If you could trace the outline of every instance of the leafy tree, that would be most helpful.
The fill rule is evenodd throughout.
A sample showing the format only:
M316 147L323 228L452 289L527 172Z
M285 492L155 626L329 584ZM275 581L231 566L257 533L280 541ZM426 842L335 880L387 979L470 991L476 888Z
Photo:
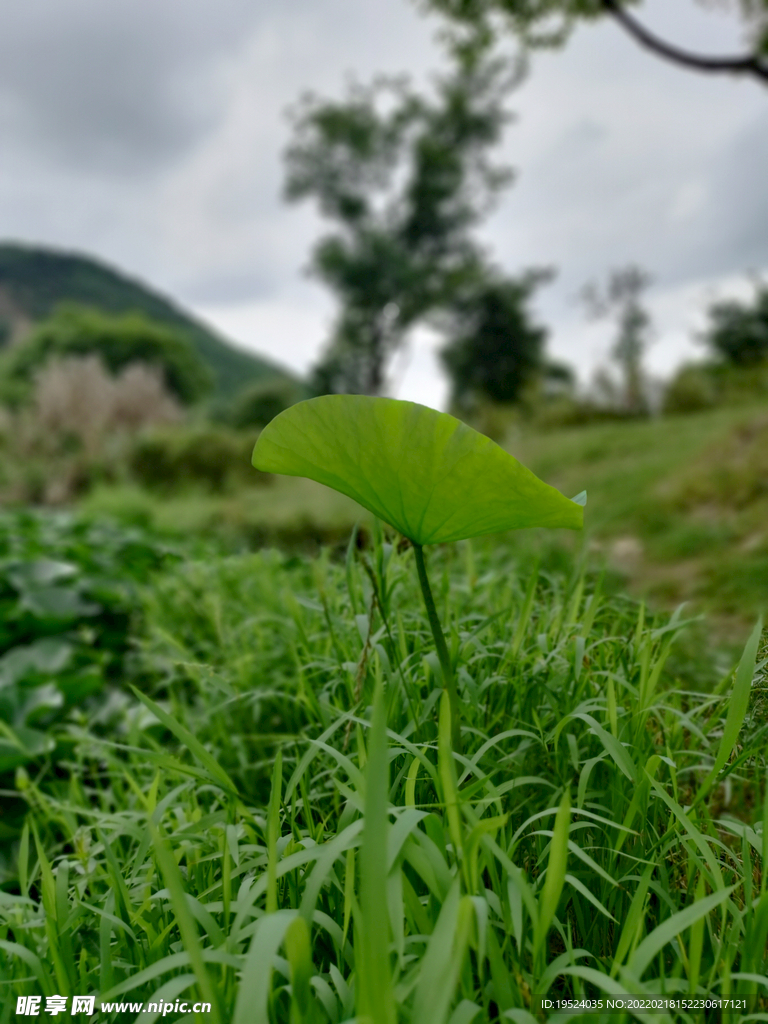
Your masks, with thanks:
M741 303L737 301L724 301L713 304L708 310L710 322L702 338L714 356L720 361L735 367L751 367L768 360L768 284L758 284L752 304Z
M341 392L379 394L384 387L387 363L411 327L448 301L457 290L485 276L482 254L467 232L488 209L497 191L510 179L510 170L490 164L486 155L508 118L503 100L518 75L505 73L503 61L487 57L487 41L477 40L454 48L456 70L436 82L436 96L431 100L414 92L406 79L379 79L371 86L352 85L345 102L327 102L308 94L294 113L294 138L287 151L286 197L292 201L313 197L324 216L336 223L337 230L320 239L312 254L311 271L335 292L341 307L326 353L313 373L314 393Z
M253 383L244 388L227 407L226 423L237 429L244 429L252 427L263 427L284 410L307 396L305 388L289 380L278 379Z
M610 19L638 43L656 56L686 68L702 72L737 74L752 77L762 82L768 82L768 0L721 0L720 5L730 7L742 23L748 42L744 52L736 55L713 55L697 53L662 38L649 29L633 9L642 6L642 0L415 0L420 7L439 11L453 21L487 36L506 28L510 29L527 49L559 46L566 42L576 24L581 20ZM696 0L699 6L713 6L712 0Z
M452 386L452 404L459 409L467 408L478 398L485 398L498 403L514 403L534 373L541 368L547 331L531 322L526 305L535 287L551 276L549 271L528 272L522 279L489 279L454 300L450 312L449 341L440 353L441 360L450 377Z
M128 364L141 363L157 367L162 373L166 387L182 404L191 405L209 393L213 386L212 374L186 339L167 326L149 321L139 314L108 316L90 308L63 304L49 319L41 323L26 340L3 354L0 371L7 385L6 392L11 394L16 387L20 396L29 389L36 371L54 357L79 356L97 353L114 376Z
M612 272L605 287L601 289L592 283L583 290L582 296L593 316L598 317L615 315L617 323L617 337L611 354L621 369L623 377L623 404L627 412L635 414L642 412L645 405L642 366L642 357L646 347L651 326L650 316L641 303L641 296L650 283L650 277L638 267L630 265Z

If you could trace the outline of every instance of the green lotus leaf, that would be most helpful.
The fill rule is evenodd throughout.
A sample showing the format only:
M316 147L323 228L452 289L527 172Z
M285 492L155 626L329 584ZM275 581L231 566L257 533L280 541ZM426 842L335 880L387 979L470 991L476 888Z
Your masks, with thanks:
M349 496L418 545L436 544L525 527L562 527L576 530L583 526L583 495L573 501L543 482L496 443L450 415L410 402L386 398L351 395L328 395L297 403L275 417L260 434L252 455L252 465L261 471L313 479Z

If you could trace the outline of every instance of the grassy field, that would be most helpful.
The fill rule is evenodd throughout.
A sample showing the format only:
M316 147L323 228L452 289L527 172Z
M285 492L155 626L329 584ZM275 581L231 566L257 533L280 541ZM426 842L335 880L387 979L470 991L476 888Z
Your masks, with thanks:
M587 529L596 552L604 552L613 566L625 576L630 591L667 607L691 599L723 624L725 636L733 624L768 606L768 407L764 404L625 424L607 424L516 438L508 448L537 474L570 495L585 487L589 494Z
M606 566L614 586L670 612L682 601L690 601L692 609L708 612L710 625L722 643L731 645L768 601L768 409L766 403L646 421L609 423L543 432L518 427L505 446L538 475L570 496L586 488L589 494L583 539L566 534L554 541L572 557L584 543L594 570ZM342 495L305 479L276 477L269 486L238 487L224 494L191 488L186 493L158 496L130 483L97 486L78 506L90 514L106 514L186 536L193 533L226 537L233 549L273 543L296 550L315 551L324 543L342 543L358 518L369 523L368 513ZM526 531L503 539L521 551L549 549L553 542L550 534Z
M179 1001L211 1003L201 1022L227 1022L423 1024L545 1020L536 997L591 999L623 994L739 1000L735 1019L768 1019L768 799L765 733L767 636L739 630L740 663L707 643L682 614L653 614L574 560L563 545L524 544L495 539L429 550L430 573L462 696L463 753L453 751L438 670L410 551L375 534L367 546L324 547L317 554L235 551L224 542L161 539L151 531L27 513L4 516L0 533L6 625L0 663L3 741L0 747L3 845L0 873L0 1024L10 1021L19 996L96 995L99 1021L184 1020ZM638 440L634 455L602 427L579 439L581 457L594 444L591 508L607 540L624 529L604 511L600 489L628 507L630 486L611 482L606 462L635 459L635 481L654 479ZM694 1008L636 1016L641 1021L715 1021L719 1011ZM553 1018L621 1022L635 1015L586 1011ZM529 454L534 469L556 450L554 437ZM707 446L690 422L690 448Z

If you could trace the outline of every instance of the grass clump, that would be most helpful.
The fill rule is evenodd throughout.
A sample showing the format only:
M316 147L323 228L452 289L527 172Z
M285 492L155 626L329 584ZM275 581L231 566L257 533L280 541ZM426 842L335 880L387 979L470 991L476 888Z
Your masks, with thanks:
M137 689L112 736L99 731L99 712L66 721L72 753L54 774L46 755L36 760L13 795L26 803L26 820L6 868L0 905L0 983L9 995L97 992L104 1020L130 1019L114 1003L207 999L213 1006L208 1021L343 1022L542 1020L533 997L587 997L619 992L745 998L750 1013L767 1012L768 842L764 709L766 645L756 629L736 674L704 661L697 676L679 679L670 668L685 616L655 617L627 598L603 594L600 581L582 572L532 565L495 537L433 549L430 560L432 587L462 703L463 754L453 752L447 703L409 549L380 533L360 555L353 539L344 557L286 558L276 552L179 560L141 594L130 677ZM656 1020L716 1020L709 1010L656 1014Z

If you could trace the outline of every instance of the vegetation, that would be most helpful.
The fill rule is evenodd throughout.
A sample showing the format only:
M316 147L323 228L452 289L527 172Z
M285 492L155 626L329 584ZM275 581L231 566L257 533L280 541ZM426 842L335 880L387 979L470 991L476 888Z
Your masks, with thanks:
M706 348L709 357L706 361L682 366L670 382L665 393L665 409L675 412L688 412L723 405L740 403L768 395L768 286L757 283L752 303L732 300L716 302L708 310L709 322L699 338Z
M55 314L38 326L25 341L4 353L0 374L11 386L25 383L31 388L33 375L51 360L74 356L97 355L114 376L133 363L141 363L158 369L162 375L166 388L177 400L186 405L195 404L208 394L214 385L212 372L194 351L190 343L168 328L153 323L134 313L118 317L110 317L88 308L66 305L58 308Z
M379 80L370 87L353 86L346 101L337 104L308 95L294 114L294 138L287 152L286 196L292 200L316 198L321 213L335 223L337 230L320 239L314 249L310 268L336 295L340 308L331 340L312 375L311 389L315 394L342 393L383 394L389 362L414 326L429 319L449 323L449 367L471 366L472 385L489 390L490 349L505 362L496 385L508 400L540 361L541 331L528 325L526 299L541 275L529 275L516 282L489 265L471 232L510 173L489 163L488 154L508 117L503 101L514 80L498 58L489 59L483 43L454 48L454 68L437 82L435 99L415 93L405 80ZM468 336L477 326L483 338L475 344Z
M173 331L176 336L188 342L196 354L213 374L216 396L231 398L248 382L273 378L291 378L287 372L250 353L233 347L174 305L151 290L92 258L37 247L4 242L0 247L0 291L6 311L5 328L0 325L0 341L19 343L34 325L51 317L62 303L71 303L98 311L109 317L121 317L131 313Z
M755 629L736 673L700 646L695 659L674 657L686 620L656 618L625 598L606 596L594 576L514 557L497 537L433 550L435 597L462 697L464 754L453 754L440 698L439 668L419 602L412 553L378 532L372 549L312 559L184 547L133 596L128 658L119 674L50 726L55 745L5 776L5 806L13 810L0 900L1 981L9 995L96 992L104 1020L134 1019L139 1002L206 999L213 1021L344 1021L367 1008L372 1021L540 1020L533 997L589 997L621 992L747 998L749 1011L764 1012L766 914L764 689L766 652ZM22 561L47 555L85 561L108 545L75 520L55 538L46 517L5 518ZM715 1013L694 1011L656 1015L657 1020L716 1020Z
M712 74L741 75L753 78L760 83L768 82L768 2L764 0L727 0L725 5L733 10L746 38L745 52L738 54L705 54L665 39L648 27L635 10L642 4L634 0L418 0L419 5L427 9L435 9L462 25L469 26L484 37L498 29L499 25L510 29L526 49L550 48L563 45L579 22L585 20L609 19L636 42L655 56L685 69ZM701 7L707 6L706 0L696 0Z
M729 365L739 367L753 367L768 362L768 285L757 283L752 304L739 302L735 300L716 302L709 309L709 324L702 339L715 357Z
M483 286L455 298L450 311L449 340L438 354L451 382L451 405L458 411L467 411L484 398L500 404L510 404L520 401L528 384L543 370L546 330L533 323L526 306L536 286L548 278L550 274L538 272L526 275L519 280L490 280Z
M650 282L650 277L638 267L631 265L612 271L605 287L600 288L593 284L586 287L583 292L583 297L593 317L602 317L613 314L617 321L617 336L611 353L622 374L622 393L620 397L620 408L629 415L647 413L647 397L642 363L651 326L650 316L641 301L642 294Z
M461 751L460 708L457 688L426 570L423 546L532 526L582 528L585 493L572 501L542 482L493 442L450 416L413 403L384 398L342 395L320 397L294 406L269 425L256 442L252 462L257 469L313 479L351 497L395 529L413 546L420 585L434 639L449 707L453 750Z
M308 387L289 380L269 380L248 385L241 390L235 400L222 409L220 420L237 429L260 428L266 426L277 415L297 402L310 397Z

